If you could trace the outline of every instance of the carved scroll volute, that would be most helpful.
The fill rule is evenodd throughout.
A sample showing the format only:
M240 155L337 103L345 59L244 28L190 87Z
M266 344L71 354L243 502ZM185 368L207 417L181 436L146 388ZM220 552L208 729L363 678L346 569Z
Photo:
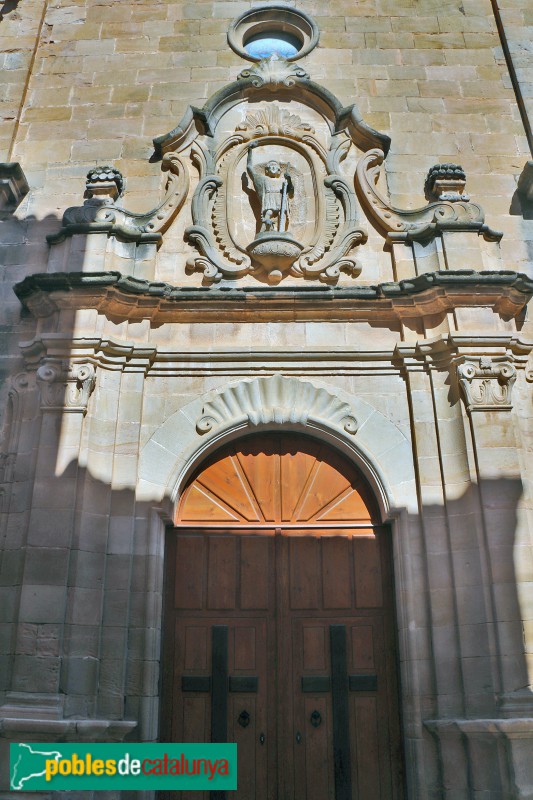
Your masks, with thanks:
M478 204L469 201L468 195L456 191L440 192L438 200L418 209L406 210L394 207L380 192L377 187L385 154L380 149L372 149L365 153L359 160L356 171L355 184L361 203L390 242L400 239L424 240L445 230L470 230L476 234L481 234L487 241L499 241L503 234L489 228L484 221L484 212ZM434 166L430 172L438 172L440 168L454 168L464 174L459 166L447 164ZM465 188L465 180L448 181L449 186ZM434 180L432 185L439 182Z
M468 412L477 411L510 411L512 407L512 391L516 378L516 370L511 362L494 360L487 356L483 356L478 360L467 360L457 367L457 375Z
M46 411L51 411L67 413L77 412L85 415L87 411L88 400L95 386L96 378L94 366L90 364L74 364L67 368L59 360L49 359L37 369L37 379L41 389L41 410Z

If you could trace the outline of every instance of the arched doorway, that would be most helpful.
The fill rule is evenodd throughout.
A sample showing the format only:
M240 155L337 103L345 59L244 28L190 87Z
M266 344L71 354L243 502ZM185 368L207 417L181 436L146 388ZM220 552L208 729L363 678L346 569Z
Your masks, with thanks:
M165 741L237 741L240 774L236 800L397 800L403 798L391 560L388 530L380 525L375 500L360 471L341 454L321 442L297 434L267 433L241 439L216 451L190 478L180 498L175 528L167 535L162 736Z

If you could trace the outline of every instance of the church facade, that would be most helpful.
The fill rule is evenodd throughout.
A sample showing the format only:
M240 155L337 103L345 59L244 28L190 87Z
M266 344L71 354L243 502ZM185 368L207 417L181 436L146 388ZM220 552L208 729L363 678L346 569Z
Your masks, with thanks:
M255 3L235 1L161 3L5 2L0 17L6 91L1 137L2 306L0 488L0 798L9 793L10 742L238 742L239 800L492 800L533 798L533 656L532 405L533 183L530 62L522 40L532 12L484 0Z

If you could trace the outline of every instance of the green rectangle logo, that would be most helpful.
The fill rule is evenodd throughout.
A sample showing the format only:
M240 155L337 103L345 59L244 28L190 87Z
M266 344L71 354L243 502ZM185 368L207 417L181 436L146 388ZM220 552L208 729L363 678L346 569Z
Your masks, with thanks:
M135 790L199 790L220 791L237 789L237 744L191 743L81 744L18 743L10 745L10 786L12 791Z

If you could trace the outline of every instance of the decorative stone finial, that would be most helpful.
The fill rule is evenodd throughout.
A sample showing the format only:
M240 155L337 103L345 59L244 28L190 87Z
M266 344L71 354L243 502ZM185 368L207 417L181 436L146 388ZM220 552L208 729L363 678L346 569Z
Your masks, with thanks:
M428 201L446 200L451 201L469 201L469 196L463 193L466 183L466 174L461 166L453 163L444 163L435 165L431 167L426 178L424 188L425 196Z
M98 198L100 200L107 200L114 202L122 195L124 187L124 180L122 174L116 168L109 166L96 166L88 172L86 183L86 191L84 196L88 199Z

